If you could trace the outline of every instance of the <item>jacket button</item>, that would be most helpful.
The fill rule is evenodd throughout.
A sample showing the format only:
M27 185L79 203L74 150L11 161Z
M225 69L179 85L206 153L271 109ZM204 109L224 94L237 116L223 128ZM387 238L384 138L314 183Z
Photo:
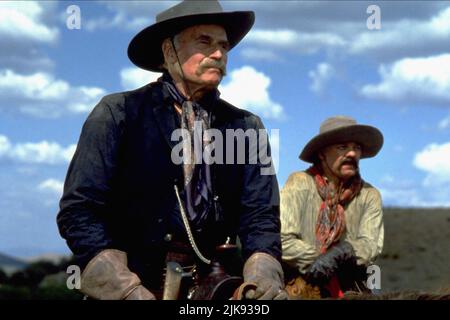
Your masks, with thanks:
M172 239L172 234L169 233L164 236L164 240L167 242L170 242Z

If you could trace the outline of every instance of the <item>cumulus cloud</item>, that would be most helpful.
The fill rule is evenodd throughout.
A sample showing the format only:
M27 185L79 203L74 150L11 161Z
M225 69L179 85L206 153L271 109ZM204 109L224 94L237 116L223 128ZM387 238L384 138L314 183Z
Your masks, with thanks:
M379 69L379 73L381 77L381 82L377 84L373 84L365 85L361 90L361 94L366 97L397 102L424 102L422 101L441 103L446 103L450 102L450 54L442 54L442 55L423 58L407 58L397 61L389 66L381 65Z
M20 38L24 41L45 42L53 42L57 39L58 31L56 28L51 28L40 21L43 13L43 9L39 3L31 1L27 2L7 1L2 1L0 4L0 35L11 38Z
M388 1L380 3L382 23L382 29L375 32L367 29L366 20L369 16L365 9L374 2L366 1L282 1L226 1L222 4L225 10L254 10L257 17L255 25L239 46L241 48L249 48L253 51L269 47L291 51L301 54L310 54L323 50L341 54L375 55L392 61L406 55L413 57L437 54L450 50L448 38L450 9L447 2L439 1ZM132 1L126 2L118 1L100 2L107 8L103 17L84 17L85 27L90 30L116 28L138 30L154 22L156 14L179 2L176 1ZM282 57L285 51L278 50L278 56Z
M414 166L426 172L427 176L424 181L424 186L437 186L450 183L450 142L442 144L433 143L428 145L422 150L417 153L414 158L413 162Z
M403 189L391 187L392 188L379 188L383 200L383 204L389 206L411 207L418 206L424 206L421 200L417 190L413 189Z
M75 144L70 145L67 147L63 147L54 142L50 142L45 140L40 142L34 143L30 142L13 144L6 136L0 134L0 161L10 161L19 163L55 165L68 163L72 158L76 148Z
M327 63L321 63L317 65L316 69L309 72L309 76L312 80L312 82L310 88L313 92L318 93L322 93L328 81L332 78L335 73L334 67Z
M450 202L449 198L450 194L450 189L444 190L438 194L435 192L431 192L425 188L421 188L420 186L409 188L401 189L403 188L396 188L394 185L389 188L379 188L383 200L383 204L387 206L408 207L421 207L425 208L436 207L450 207Z
M132 30L136 30L143 29L145 26L150 25L151 21L148 17L135 17L131 18L127 15L122 12L117 12L114 16L110 17L101 17L97 18L87 19L83 22L83 28L91 32L99 30L106 30L114 28L119 28L125 26L126 29Z
M326 32L306 33L288 29L282 30L267 30L257 29L250 32L245 39L246 44L262 46L263 47L268 47L308 54L312 54L324 47L341 47L345 45L345 41L338 35Z
M58 195L62 195L63 191L64 182L56 179L47 179L39 184L38 186L38 190L46 192L49 192Z
M149 25L154 22L154 18L156 14L178 3L178 1L104 1L101 2L107 9L103 16L98 17L86 17L83 22L83 26L86 30L91 31L114 29L123 29L135 31L139 30Z
M270 96L269 91L271 80L268 76L263 73L256 70L250 66L242 66L244 67L230 71L228 82L220 86L221 97L239 108L243 108L254 112L259 115L266 118L279 119L283 118L283 107L278 103L274 102Z
M324 51L334 56L359 55L375 57L380 61L392 62L406 56L411 57L417 57L441 54L450 50L450 44L448 40L450 33L450 8L447 3L431 2L384 2L380 4L382 24L381 30L373 31L367 29L366 20L369 16L366 12L367 7L373 3L361 1L355 2L318 2L314 3L306 2L285 2L281 5L268 1L256 1L248 5L254 7L258 17L256 28L245 39L243 44L264 48L268 44L284 51L279 51L280 56L289 51L293 51L299 54L308 54Z
M240 55L244 58L253 61L257 60L262 61L278 61L282 60L280 56L274 51L267 49L245 48L240 51Z
M126 90L130 90L138 88L152 82L156 81L161 75L161 73L159 73L148 71L139 68L133 67L121 69L120 73L121 83L122 87Z
M59 39L59 30L55 27L50 25L46 17L52 12L54 12L55 4L30 1L0 1L0 48L0 65L22 72L45 68L49 68L53 66L53 62L38 50L38 46L43 44L52 45Z
M103 89L95 87L73 87L64 80L55 79L51 74L40 72L29 75L18 74L11 70L0 70L0 111L12 113L20 113L42 118L56 118L66 114L88 113L105 93Z
M390 174L387 174L380 179L380 186L378 189L382 196L384 206L413 207L450 207L450 184L448 183L437 186L436 184L432 185L426 185L426 183L418 183L411 179L402 179Z
M359 33L351 43L350 49L350 53L367 53L393 56L412 56L429 55L434 53L447 51L450 47L448 39L450 35L450 6L437 12L429 19L419 21L406 17L400 20L390 22L382 28L381 32L373 32L367 31Z
M439 121L438 125L438 129L443 130L444 130L450 127L450 116L449 116L445 118L440 121Z
M256 70L253 67L245 66L239 69L232 70L227 77L228 81L219 87L222 98L239 107L253 111L260 115L267 118L280 119L283 114L283 107L272 100L268 91L271 83L271 79L263 73ZM122 87L127 90L135 89L149 83L157 80L162 74L146 71L139 68L132 67L121 70L120 75Z

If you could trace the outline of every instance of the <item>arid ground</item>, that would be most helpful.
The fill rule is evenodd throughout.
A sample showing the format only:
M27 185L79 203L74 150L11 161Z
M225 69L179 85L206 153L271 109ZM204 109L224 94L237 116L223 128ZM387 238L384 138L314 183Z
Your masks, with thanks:
M381 267L381 288L382 292L406 290L410 289L414 290L433 291L444 288L450 288L450 209L410 209L386 208L384 212L385 222L385 240L383 253L376 263Z

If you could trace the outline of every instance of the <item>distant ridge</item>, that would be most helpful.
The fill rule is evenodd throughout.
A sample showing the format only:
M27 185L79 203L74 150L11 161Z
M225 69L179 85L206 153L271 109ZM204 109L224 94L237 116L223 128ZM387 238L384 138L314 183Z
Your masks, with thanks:
M19 270L24 269L27 267L28 263L24 261L17 258L13 257L0 253L0 269L1 269L7 273L11 273L16 271Z
M70 259L71 256L57 253L45 253L39 255L23 258L24 262L28 263L32 263L45 261L55 263L53 264L58 264L64 259Z

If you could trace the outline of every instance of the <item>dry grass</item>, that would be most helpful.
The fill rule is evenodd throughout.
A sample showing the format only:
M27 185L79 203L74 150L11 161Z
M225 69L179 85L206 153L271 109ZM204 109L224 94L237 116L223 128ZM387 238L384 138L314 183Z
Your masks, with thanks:
M383 253L376 263L381 267L381 285L383 293L405 290L418 290L430 292L435 292L450 287L450 209L407 209L385 208L385 241Z

